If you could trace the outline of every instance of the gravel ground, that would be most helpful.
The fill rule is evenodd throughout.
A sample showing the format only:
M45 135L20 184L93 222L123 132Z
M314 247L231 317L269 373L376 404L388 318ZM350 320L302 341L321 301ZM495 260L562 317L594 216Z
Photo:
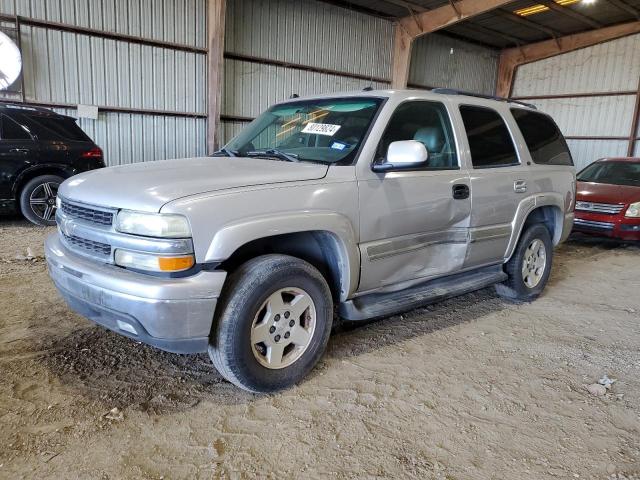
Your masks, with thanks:
M250 395L223 381L204 356L190 357L167 354L96 327L67 309L48 279L41 246L47 230L9 219L0 223L0 479L34 478L97 479L322 478L386 478L447 479L640 478L640 247L574 239L558 248L547 293L533 304L511 305L488 289L402 315L356 327L340 326L332 337L327 354L306 382L276 395ZM618 380L604 396L595 397L584 389L605 374ZM29 246L33 259L23 259Z

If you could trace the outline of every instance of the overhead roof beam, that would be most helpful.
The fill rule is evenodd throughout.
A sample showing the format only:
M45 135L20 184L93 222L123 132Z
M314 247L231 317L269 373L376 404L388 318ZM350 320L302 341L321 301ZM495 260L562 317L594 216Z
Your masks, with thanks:
M610 3L619 9L624 11L632 15L637 19L640 20L640 11L637 9L629 5L622 0L609 0L609 4Z
M511 45L518 46L527 42L524 39L517 37L480 25L476 23L464 23L463 28L491 37L497 37L502 39L506 41Z
M492 10L511 2L513 0L461 0L454 3L455 7L450 4L401 18L397 21L412 39L442 29L459 22Z
M392 88L405 88L408 80L412 41L421 36L439 30L507 4L513 0L462 0L431 10L411 14L398 20L395 26L393 58Z
M405 0L384 0L385 3L393 4L394 5L412 10L416 12L423 12L427 10L427 8L417 3Z
M563 35L561 33L551 28L541 25L538 23L528 19L515 14L510 11L505 9L499 8L494 12L499 16L511 21L546 34L552 38L558 37Z
M640 21L626 23L570 35L551 40L547 40L514 48L503 50L500 56L496 94L505 97L510 95L516 69L521 65L529 63L605 42L640 32Z
M563 15L571 18L585 25L589 26L593 28L599 28L603 27L603 24L587 16L573 10L568 7L559 5L555 1L551 0L538 0L538 2L553 11L559 13Z

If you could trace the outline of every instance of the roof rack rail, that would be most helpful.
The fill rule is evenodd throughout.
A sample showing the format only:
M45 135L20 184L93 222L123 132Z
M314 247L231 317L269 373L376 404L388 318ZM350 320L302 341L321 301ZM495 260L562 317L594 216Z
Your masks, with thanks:
M519 104L537 110L536 106L532 104L504 97L481 94L461 90L446 88L435 88L430 91L435 93L451 95L462 95L469 96L486 99L501 101Z
M24 102L9 100L0 99L0 106L11 108L28 110L33 111L51 113L56 113L51 109L55 107L44 107L39 105L33 104L27 103L29 102Z

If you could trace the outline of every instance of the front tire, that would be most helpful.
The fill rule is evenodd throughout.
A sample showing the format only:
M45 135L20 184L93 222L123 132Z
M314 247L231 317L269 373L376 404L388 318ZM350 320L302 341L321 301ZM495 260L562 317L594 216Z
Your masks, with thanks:
M549 230L542 224L533 224L523 231L517 246L511 258L505 265L504 269L509 278L503 283L495 286L498 295L512 300L528 302L534 300L541 294L545 287L551 271L553 252L553 246Z
M228 380L243 389L259 393L271 392L290 387L304 378L320 359L327 345L333 318L333 304L330 290L322 274L309 263L294 257L283 255L264 255L248 261L231 274L217 308L217 317L210 340L209 355L216 369Z
M56 202L56 198L59 185L65 180L61 177L56 175L43 175L31 179L21 190L19 199L21 212L25 218L36 225L45 226L52 226L56 224L55 218Z

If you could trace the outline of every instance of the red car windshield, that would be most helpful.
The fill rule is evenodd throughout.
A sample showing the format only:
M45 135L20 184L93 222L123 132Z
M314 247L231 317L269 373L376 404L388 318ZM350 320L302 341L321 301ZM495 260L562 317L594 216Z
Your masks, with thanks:
M590 165L580 172L577 176L578 181L599 183L628 186L640 186L640 163L608 161L606 162L597 162Z

